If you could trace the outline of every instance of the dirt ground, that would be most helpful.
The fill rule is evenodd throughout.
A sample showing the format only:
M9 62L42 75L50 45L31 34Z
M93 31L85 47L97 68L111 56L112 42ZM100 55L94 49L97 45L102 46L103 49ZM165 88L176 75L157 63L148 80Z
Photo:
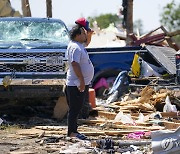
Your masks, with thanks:
M49 126L47 121L46 125L51 129L49 130L44 128L44 130L42 129L38 129L37 130L38 126L32 126L28 128L27 129L28 125L24 126L23 125L19 126L16 125L12 126L1 126L0 135L0 154L47 154L51 153L55 154L64 153L68 154L73 153L92 153L96 154L101 153L122 153L117 151L119 150L126 152L124 151L135 151L134 148L129 145L127 146L122 146L120 149L118 145L112 149L107 149L97 148L94 144L98 143L96 142L102 137L98 136L88 136L89 140L88 141L84 141L76 139L68 138L66 136L66 131L67 127L63 125L65 121L61 122L58 126L55 126L55 124L50 128L50 122L51 124L52 126L52 121L49 118ZM139 150L139 153L152 153L151 146L150 144L149 144L141 146L137 146ZM108 136L114 141L123 140L122 138L117 136L116 137L112 137ZM145 142L150 141L148 140L144 140ZM39 120L41 120L40 117Z
M70 154L71 153L92 153L96 154L101 153L120 153L123 151L129 151L127 150L135 151L136 147L130 147L130 145L126 146L121 146L121 148L117 145L112 148L108 149L97 146L97 141L105 139L111 139L111 141L116 142L123 140L122 136L114 136L88 135L88 141L84 141L73 138L66 137L67 125L66 126L67 121L66 116L60 121L56 119L52 118L53 112L53 106L56 104L52 102L50 106L42 104L44 107L42 108L40 103L33 106L33 102L30 106L27 102L22 105L21 103L15 103L11 107L6 101L6 105L2 106L3 103L1 101L1 111L3 111L0 118L3 119L3 123L0 126L0 154L47 154L51 153L55 154L64 153ZM89 132L95 131L98 126L90 126L83 124L79 126L80 132L85 130ZM139 151L142 153L152 153L151 145L147 144L147 145L139 147ZM150 139L144 140L149 141ZM103 130L103 128L100 129Z

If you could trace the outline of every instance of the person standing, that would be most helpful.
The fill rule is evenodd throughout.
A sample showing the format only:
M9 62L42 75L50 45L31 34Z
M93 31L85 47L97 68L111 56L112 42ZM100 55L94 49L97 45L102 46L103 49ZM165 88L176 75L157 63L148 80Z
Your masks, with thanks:
M75 23L85 28L87 32L87 40L82 44L86 47L90 44L92 36L92 35L94 32L89 26L89 21L87 20L83 17L80 18L75 21ZM85 101L79 115L79 118L85 119L89 117L90 112L94 111L93 110L89 102L89 93L86 93L85 100ZM89 92L89 89L88 90Z
M79 133L77 129L78 129L77 120L79 114L85 101L86 97L88 93L89 85L94 75L94 68L91 61L90 60L87 52L85 48L84 43L87 43L87 36L88 38L87 32L90 28L89 29L89 24L84 26L79 24L76 24L70 31L70 37L71 41L69 42L68 47L66 53L66 57L68 61L68 64L69 68L67 72L66 85L66 94L67 102L69 107L68 116L68 129L67 136L72 137L76 137L80 139L86 139L85 135Z

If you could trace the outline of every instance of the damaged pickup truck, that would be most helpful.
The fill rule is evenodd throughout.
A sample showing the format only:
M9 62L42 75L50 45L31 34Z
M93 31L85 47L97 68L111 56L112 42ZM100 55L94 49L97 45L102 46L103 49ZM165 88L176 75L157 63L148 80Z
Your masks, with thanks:
M65 76L65 51L67 47L69 40L68 30L66 26L62 21L57 19L39 18L33 18L29 17L25 18L15 17L17 18L10 17L5 18L0 18L0 98L32 98L39 97L43 98L50 97L59 97L63 92L63 88Z

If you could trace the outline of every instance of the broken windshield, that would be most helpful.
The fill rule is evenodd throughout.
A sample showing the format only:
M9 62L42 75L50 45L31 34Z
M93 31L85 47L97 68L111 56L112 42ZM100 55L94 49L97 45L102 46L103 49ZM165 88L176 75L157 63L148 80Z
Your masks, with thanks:
M61 44L67 45L69 41L68 31L67 30L64 24L59 22L52 22L26 21L0 21L0 41L10 42L24 41L38 41L57 42Z

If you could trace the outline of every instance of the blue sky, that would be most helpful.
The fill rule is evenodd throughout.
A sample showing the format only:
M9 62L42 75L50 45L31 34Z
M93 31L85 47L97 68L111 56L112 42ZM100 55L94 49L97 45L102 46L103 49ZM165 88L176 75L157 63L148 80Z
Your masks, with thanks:
M122 0L88 0L90 1L82 0L52 0L53 4L53 18L57 18L63 20L68 26L73 24L76 19L80 17L97 16L101 14L110 13L117 13L118 9L121 5L122 4ZM169 3L173 0L134 0L133 15L133 20L136 20L141 19L143 22L143 27L144 31L150 31L160 26L159 17L163 7L168 3ZM33 18L34 17L46 17L46 12L45 0L29 0ZM11 0L12 5L15 9L20 11L21 13L21 0ZM176 3L179 0L175 0Z

